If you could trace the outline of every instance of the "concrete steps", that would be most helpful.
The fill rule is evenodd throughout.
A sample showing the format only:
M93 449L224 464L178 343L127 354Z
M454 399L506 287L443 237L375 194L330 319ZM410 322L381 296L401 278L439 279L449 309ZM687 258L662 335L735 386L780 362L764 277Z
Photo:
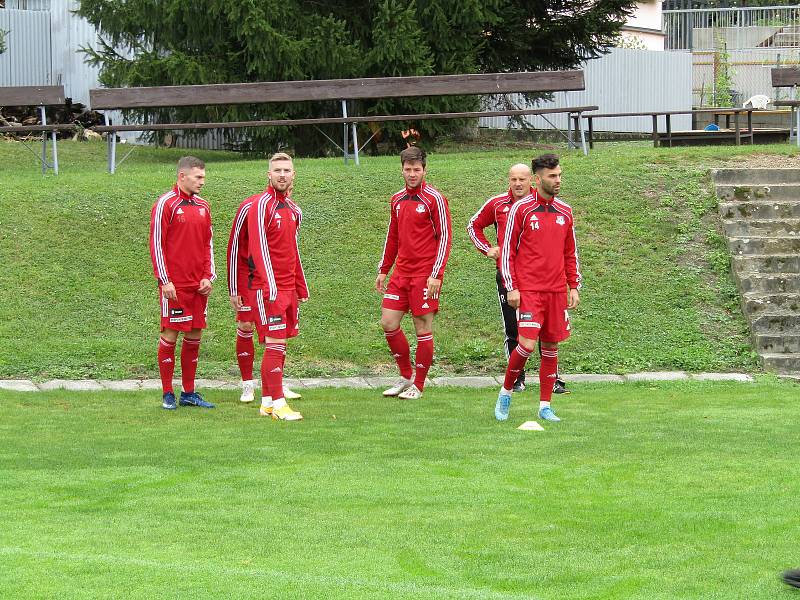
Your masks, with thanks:
M800 169L722 169L715 171L714 176L721 220L731 254L734 273L740 288L742 310L750 325L754 346L766 368L782 374L800 376Z

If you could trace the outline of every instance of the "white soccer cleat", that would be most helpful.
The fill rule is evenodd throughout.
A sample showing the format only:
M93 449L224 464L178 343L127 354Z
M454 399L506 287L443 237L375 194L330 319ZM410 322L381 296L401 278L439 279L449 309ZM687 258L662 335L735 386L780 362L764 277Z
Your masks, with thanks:
M286 400L294 400L302 398L301 394L295 392L286 386L283 386L283 395Z
M240 398L240 402L247 403L251 403L254 399L254 380L249 380L247 381L242 381L242 392Z
M413 385L412 381L404 378L400 378L397 383L393 386L383 391L383 396L388 397L394 397L399 395L408 389Z
M418 399L422 397L423 392L419 390L416 385L412 385L398 395L398 398L402 399L406 399L413 400Z

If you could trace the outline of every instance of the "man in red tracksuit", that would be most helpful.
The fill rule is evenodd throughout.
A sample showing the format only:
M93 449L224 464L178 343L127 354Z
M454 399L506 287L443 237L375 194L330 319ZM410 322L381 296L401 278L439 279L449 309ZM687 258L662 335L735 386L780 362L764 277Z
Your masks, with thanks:
M383 295L381 322L389 347L397 363L401 377L396 384L383 392L383 396L396 396L403 399L416 399L421 397L433 356L433 320L439 308L439 297L443 276L451 247L452 229L447 199L436 189L425 182L426 166L426 153L420 148L412 146L402 151L400 155L405 187L391 198L389 226L374 288ZM417 338L415 370L411 366L408 340L400 327L403 317L410 309ZM387 276L394 264L394 271L387 285Z
M163 394L162 407L173 411L177 406L172 384L175 364L175 349L179 331L184 333L181 354L182 391L179 402L181 406L215 407L195 392L195 377L202 331L207 326L206 319L208 297L216 277L214 264L210 207L206 201L197 195L205 181L205 166L202 160L187 155L178 161L176 185L156 201L151 212L150 250L154 274L158 281L161 307L161 335L158 350L158 358Z
M231 305L236 314L236 354L241 376L242 393L239 401L247 403L254 401L255 381L253 377L255 346L253 341L255 326L255 301L253 284L255 276L255 263L250 253L247 220L253 206L262 194L246 198L240 205L233 221L227 249L227 265L228 285ZM285 386L283 390L285 399L297 399L302 397Z
M268 175L270 184L264 194L254 197L247 220L249 253L255 263L252 286L255 303L255 322L260 342L265 344L261 367L262 388L261 415L288 421L301 420L303 415L289 407L283 394L283 373L286 351L286 340L299 334L299 304L308 300L309 293L300 259L297 238L302 216L300 208L288 197L295 175L292 158L284 153L277 153L270 158Z
M502 237L512 205L533 192L531 168L524 164L516 164L511 167L508 174L509 188L507 192L489 198L468 223L467 232L475 247L486 256L496 261L496 282L505 336L505 351L507 360L518 344L517 315L516 309L507 303L507 291L503 283L500 268L500 252L502 244ZM520 392L525 389L525 371L521 370L514 384L513 391ZM567 393L565 382L558 375L553 384L553 393ZM483 231L490 226L494 226L497 245L492 245Z
M536 345L537 339L541 339L540 392L539 417L555 423L560 420L551 409L550 402L558 369L558 343L568 338L570 334L568 309L576 308L579 302L580 274L578 268L577 251L572 208L557 198L561 182L561 169L557 155L546 154L532 161L536 188L530 196L515 203L509 213L501 254L501 273L509 305L517 309L519 338L519 344L510 355L504 382L499 394L494 413L498 420L507 420L511 399L511 391L514 383Z

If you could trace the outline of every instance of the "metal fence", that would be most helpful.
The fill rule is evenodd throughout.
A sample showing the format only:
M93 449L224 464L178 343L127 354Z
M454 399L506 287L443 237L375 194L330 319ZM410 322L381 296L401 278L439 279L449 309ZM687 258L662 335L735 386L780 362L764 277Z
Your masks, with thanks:
M564 92L555 94L553 101L538 104L540 108L597 105L600 113L681 110L692 110L692 55L686 52L661 52L616 48L606 55L583 64L586 89L580 92ZM593 127L598 131L623 132L649 132L653 129L650 117L623 117L611 119L596 119ZM553 124L562 129L566 128L566 115L550 115L547 120L539 116L527 118L527 122L535 128L548 129ZM505 116L480 119L480 127L503 129L507 127L509 120ZM691 129L691 117L687 115L676 115L672 121L674 129ZM632 75L636 78L631 82Z
M732 83L730 92L733 105L741 106L748 98L761 93L773 99L787 99L791 93L790 89L772 88L771 77L771 69L776 67L795 66L800 65L800 48L770 48L735 50L730 50L723 54L715 51L692 52L693 66L693 101L696 106L719 106L716 87L717 78L716 74L723 60L727 65L728 73Z
M663 30L665 34L665 50L712 50L724 46L730 49L743 49L773 47L793 47L800 46L800 6L789 6L675 10L663 10Z

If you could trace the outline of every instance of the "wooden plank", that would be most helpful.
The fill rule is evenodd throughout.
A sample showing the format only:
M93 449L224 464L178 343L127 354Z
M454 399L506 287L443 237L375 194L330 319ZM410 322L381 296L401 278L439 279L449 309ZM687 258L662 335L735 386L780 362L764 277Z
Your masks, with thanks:
M702 114L706 113L723 114L726 110L731 114L751 112L755 109L749 108L733 108L727 107L725 108L711 108L687 110L659 111L628 112L608 113L592 113L591 118L636 117L650 117L654 115L672 115L695 114ZM762 111L755 110L756 113ZM583 117L588 119L588 115Z
M77 126L73 124L55 124L51 125L14 126L0 126L0 134L9 133L32 133L41 132L64 131L69 131L76 130Z
M796 67L780 67L771 69L772 87L790 87L800 84L800 68Z
M209 105L254 104L273 102L370 99L404 97L490 94L521 92L573 91L586 89L582 70L450 75L438 76L398 77L298 81L147 87L94 89L90 90L90 102L92 109L145 108Z
M229 122L145 124L131 125L93 126L92 130L98 132L123 131L191 130L216 129L274 126L288 126L377 122L472 118L500 116L517 116L560 113L579 113L596 110L598 106L581 106L575 107L479 112L433 113L414 115L382 115L355 117L342 117L251 121Z
M58 86L32 86L0 87L0 106L40 106L63 105L65 101L64 94L64 85Z

